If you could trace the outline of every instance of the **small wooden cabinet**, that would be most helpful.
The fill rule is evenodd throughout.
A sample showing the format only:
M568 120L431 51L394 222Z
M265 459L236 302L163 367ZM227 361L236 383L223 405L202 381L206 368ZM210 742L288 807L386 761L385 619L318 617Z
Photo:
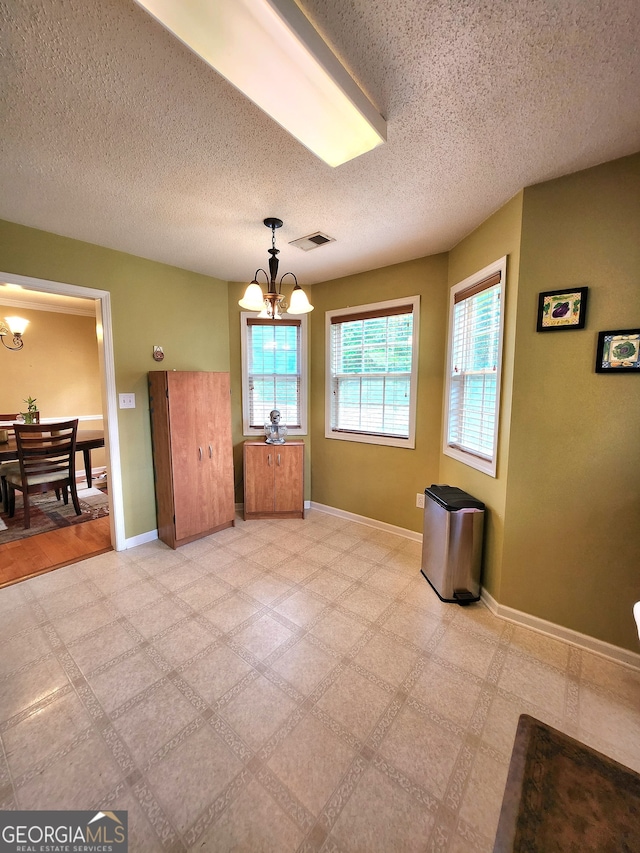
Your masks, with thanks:
M230 384L228 373L177 371L151 371L149 375L150 406L158 528L159 538L173 548L233 525L235 516L234 480L231 429Z
M244 520L263 518L304 518L304 442L300 440L291 440L281 445L271 445L262 440L249 440L244 443Z

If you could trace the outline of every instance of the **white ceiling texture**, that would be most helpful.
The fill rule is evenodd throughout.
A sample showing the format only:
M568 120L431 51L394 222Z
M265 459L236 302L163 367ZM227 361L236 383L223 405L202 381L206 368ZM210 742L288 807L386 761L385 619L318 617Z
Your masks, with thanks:
M3 117L0 139L0 218L230 280L248 281L266 261L271 236L261 220L274 215L286 223L277 234L282 270L290 269L307 284L448 250L523 187L640 150L640 2L636 0L298 0L301 7L388 123L388 143L334 170L316 158L130 0L6 0L0 4L1 28L0 81ZM336 240L306 253L287 243L320 230ZM264 56L264 74L269 75L269 56Z

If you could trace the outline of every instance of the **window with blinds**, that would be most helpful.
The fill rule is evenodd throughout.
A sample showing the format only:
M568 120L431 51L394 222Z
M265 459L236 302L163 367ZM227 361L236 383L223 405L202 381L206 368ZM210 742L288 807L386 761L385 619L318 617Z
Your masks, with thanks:
M417 338L419 315L419 296L327 313L328 382L327 387L327 437L408 447L415 447L415 417L417 357Z
M444 452L495 477L496 465L503 326L503 301L506 257L452 288L448 360L446 422Z
M301 433L306 431L306 388L303 352L303 320L296 318L271 321L242 313L241 318L242 322L243 388L243 409L244 435L262 433L270 412L274 409L280 410L282 423L286 424L290 433Z

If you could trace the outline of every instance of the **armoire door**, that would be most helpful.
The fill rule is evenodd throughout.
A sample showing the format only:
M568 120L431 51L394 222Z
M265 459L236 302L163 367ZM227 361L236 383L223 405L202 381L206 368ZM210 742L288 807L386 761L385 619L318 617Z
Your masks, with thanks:
M235 515L235 504L230 399L230 381L228 373L200 373L201 383L194 406L198 415L198 447L202 449L202 462L199 481L200 492L203 497L202 516L203 530L212 529L233 519Z
M244 472L245 481L244 487L245 513L273 513L274 507L275 447L263 443L245 443L244 450L245 455Z
M302 512L303 508L303 481L304 449L302 445L290 444L275 448L275 511L283 513Z

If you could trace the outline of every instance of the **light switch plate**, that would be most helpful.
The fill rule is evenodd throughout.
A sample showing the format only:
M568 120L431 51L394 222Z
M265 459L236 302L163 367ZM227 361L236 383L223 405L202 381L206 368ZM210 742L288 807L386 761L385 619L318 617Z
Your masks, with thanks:
M131 408L131 409L135 408L135 393L120 393L119 396L119 407L122 409Z

